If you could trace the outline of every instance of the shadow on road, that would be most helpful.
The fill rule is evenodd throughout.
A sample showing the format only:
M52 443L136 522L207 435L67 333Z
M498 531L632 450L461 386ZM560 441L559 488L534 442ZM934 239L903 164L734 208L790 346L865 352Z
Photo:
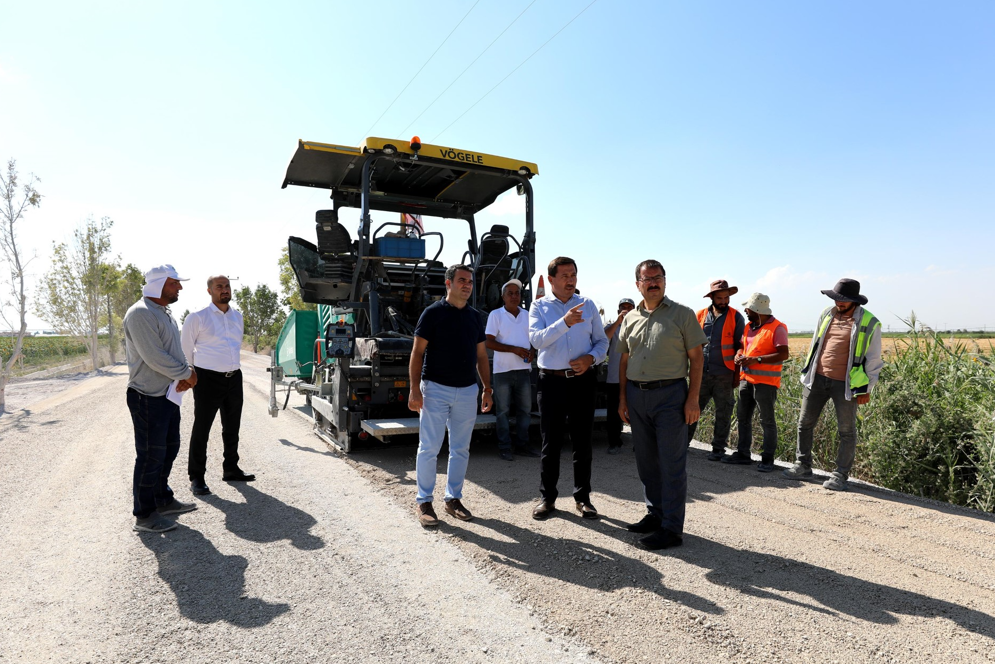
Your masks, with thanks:
M666 552L668 556L683 560L689 564L710 569L704 576L709 581L767 601L784 603L826 614L845 614L856 619L882 625L898 623L898 615L925 618L947 618L966 630L995 639L995 618L979 611L932 597L875 583L803 562L748 550L735 549L720 543L694 536L686 536L684 547Z
M223 621L239 627L250 628L265 626L278 616L288 611L290 605L283 603L270 603L260 598L244 596L245 572L248 565L247 559L238 555L228 556L222 554L202 533L179 524L176 530L164 536L141 536L141 541L156 557L159 567L158 574L170 587L176 598L178 608L183 616L197 623L206 624Z
M486 552L493 563L506 565L528 573L550 577L561 582L609 592L628 587L647 589L661 597L704 613L721 614L725 611L708 599L683 591L667 588L660 571L640 561L583 541L570 538L552 537L536 530L525 529L500 520L476 518L473 523L495 532L493 537L462 528L454 528L449 531L456 538L480 548ZM579 524L601 530L605 528L589 523L577 518Z
M295 507L291 506L256 489L248 483L236 482L231 485L245 498L244 502L229 501L215 494L204 495L201 500L225 513L225 527L235 535L246 540L259 543L264 543L288 540L296 548L302 550L316 550L325 547L324 541L309 531L318 523L313 516Z
M298 445L286 439L282 438L277 441L287 447L289 447L300 451L338 458L339 455L327 448L323 451L309 447ZM322 444L320 440L318 444Z

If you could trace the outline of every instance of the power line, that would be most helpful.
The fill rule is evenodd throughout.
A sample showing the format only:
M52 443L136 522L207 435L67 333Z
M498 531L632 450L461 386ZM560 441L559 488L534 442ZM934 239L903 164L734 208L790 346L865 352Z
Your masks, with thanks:
M460 74L413 120L396 136L406 136L405 132L427 112L484 54L506 33L537 0L534 0L489 44Z
M357 142L358 143L368 136L373 129L396 102L400 98L415 79L444 45L456 30L469 15L481 0L477 0L474 4L452 30L443 41L393 100L384 111Z
M569 21L514 69L489 90L465 111L448 125L432 139L433 143L436 140L492 92L511 76L571 24L598 1L594 0L583 9Z

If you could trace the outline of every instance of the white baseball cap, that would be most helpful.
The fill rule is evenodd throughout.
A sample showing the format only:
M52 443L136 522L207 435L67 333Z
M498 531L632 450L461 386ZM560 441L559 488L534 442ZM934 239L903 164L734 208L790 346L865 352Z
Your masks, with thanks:
M502 285L501 290L501 294L503 295L507 286L510 285L517 285L521 291L523 287L522 281L513 278L508 281Z
M179 277L178 273L172 265L166 264L154 267L145 273L145 284L143 287L143 296L153 298L159 298L167 279L171 278L180 281L185 281L189 279Z

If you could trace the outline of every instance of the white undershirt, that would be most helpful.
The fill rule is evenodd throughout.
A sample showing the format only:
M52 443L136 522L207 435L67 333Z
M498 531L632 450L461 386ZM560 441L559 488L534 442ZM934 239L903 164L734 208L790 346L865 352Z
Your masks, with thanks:
M229 372L241 368L239 355L242 343L244 326L243 318L240 312L229 306L227 313L221 311L213 302L201 310L188 314L183 325L181 337L182 348L189 364L212 371Z

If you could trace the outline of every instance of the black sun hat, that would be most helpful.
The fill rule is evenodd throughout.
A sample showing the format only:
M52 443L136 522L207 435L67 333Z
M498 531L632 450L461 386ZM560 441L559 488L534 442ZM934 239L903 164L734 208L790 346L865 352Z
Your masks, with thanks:
M854 302L862 305L867 304L868 298L860 294L860 282L846 277L839 280L832 290L821 290L822 293L835 301Z

